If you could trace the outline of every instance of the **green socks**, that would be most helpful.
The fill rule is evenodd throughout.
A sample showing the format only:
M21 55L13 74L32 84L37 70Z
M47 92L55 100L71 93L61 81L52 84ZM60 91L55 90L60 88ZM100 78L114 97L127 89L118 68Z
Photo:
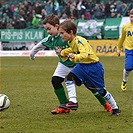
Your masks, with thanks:
M68 100L65 93L64 88L62 88L54 90L55 93L61 105L62 104L69 102L68 101ZM105 105L106 101L97 91L98 90L90 90L96 98L97 98L101 105Z
M68 101L68 100L65 93L64 88L62 88L54 90L55 93L61 105L62 104L69 102Z
M90 90L93 94L98 100L101 104L101 105L105 105L106 101L97 91L98 90Z

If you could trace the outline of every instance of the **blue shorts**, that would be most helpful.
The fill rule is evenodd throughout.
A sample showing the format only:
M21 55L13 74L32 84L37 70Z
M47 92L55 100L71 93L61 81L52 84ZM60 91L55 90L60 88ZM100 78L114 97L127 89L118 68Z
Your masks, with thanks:
M129 71L133 70L133 50L127 50L126 48L125 53L125 68L128 72Z
M97 88L99 93L102 94L104 91L104 86L105 88L104 81L104 70L100 62L96 62L98 63L86 64L76 64L76 66L74 67L75 68L70 71L77 76L87 88L91 87L93 88ZM76 84L78 84L77 81Z

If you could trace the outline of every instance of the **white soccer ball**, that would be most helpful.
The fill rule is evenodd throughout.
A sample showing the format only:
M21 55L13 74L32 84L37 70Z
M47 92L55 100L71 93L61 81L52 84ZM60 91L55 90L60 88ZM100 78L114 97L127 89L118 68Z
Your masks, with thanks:
M3 94L0 94L0 111L2 111L8 108L9 108L10 104L10 101L7 95Z

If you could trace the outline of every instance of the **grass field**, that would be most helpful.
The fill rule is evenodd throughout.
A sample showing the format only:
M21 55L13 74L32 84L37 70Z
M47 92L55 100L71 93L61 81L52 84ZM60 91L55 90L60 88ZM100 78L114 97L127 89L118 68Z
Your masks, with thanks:
M68 114L54 115L51 114L51 110L55 109L55 107L59 104L53 90L51 83L51 77L57 64L57 57L37 57L35 61L29 60L29 57L1 57L0 86L0 92L8 95L10 99L11 103L10 108L0 113L0 133L133 133L133 92L133 73L130 74L128 85L128 88L126 92L122 92L120 88L121 83L122 79L122 74L124 61L124 57L99 57L104 67L105 71L105 81L107 90L113 95L118 104L120 108L121 112L120 116L116 117L111 117L109 112L107 113L92 94L83 86L77 88L77 96L79 104L79 107L77 111L72 111Z

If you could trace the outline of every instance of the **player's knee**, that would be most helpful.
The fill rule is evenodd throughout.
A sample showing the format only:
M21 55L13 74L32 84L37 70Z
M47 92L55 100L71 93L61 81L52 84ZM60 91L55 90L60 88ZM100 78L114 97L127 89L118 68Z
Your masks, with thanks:
M129 72L133 70L133 68L129 69L124 69L128 72Z
M104 88L102 93L101 91L100 94L104 97L106 94L107 92Z
M67 80L70 81L74 81L74 82L77 86L81 86L82 83L80 79L74 74L70 72L67 77Z
M57 76L53 76L51 81L54 88L54 89L58 89L63 87L62 84L62 83L64 80L65 79Z
M74 77L74 74L70 72L67 76L67 80L69 81L73 81Z

